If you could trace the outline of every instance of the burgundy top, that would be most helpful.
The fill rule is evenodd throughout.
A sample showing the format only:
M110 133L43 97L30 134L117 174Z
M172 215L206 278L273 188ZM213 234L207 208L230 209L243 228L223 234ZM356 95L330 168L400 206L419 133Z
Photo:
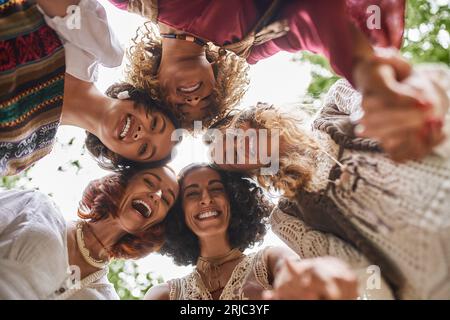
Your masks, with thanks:
M332 67L338 74L342 75L352 82L353 47L351 34L347 23L352 20L368 37L373 45L386 47L390 46L400 48L404 27L405 0L286 0L279 12L279 19L288 19L290 30L287 35L267 42L253 48L247 60L251 65L280 51L296 52L304 50L322 54L328 58ZM218 0L214 1L206 0L158 0L158 21L176 29L189 33L221 45L239 41L249 33L270 4L272 0ZM368 30L368 18L379 13L379 23L381 28ZM109 0L122 9L127 0ZM375 20L369 20L369 22L378 22Z

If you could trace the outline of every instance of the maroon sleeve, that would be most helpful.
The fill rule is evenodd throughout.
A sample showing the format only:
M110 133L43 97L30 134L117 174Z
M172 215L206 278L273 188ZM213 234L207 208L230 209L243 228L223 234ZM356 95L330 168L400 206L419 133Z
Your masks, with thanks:
M122 10L127 10L128 5L129 1L130 0L109 0L113 5Z
M354 23L367 35L373 45L400 47L404 25L404 0L298 0L285 4L279 16L289 21L290 31L286 36L270 41L254 48L247 60L251 65L280 51L297 52L301 50L306 50L324 55L328 59L334 71L352 82L353 52L352 34L348 23ZM367 18L373 14L368 6L377 5L380 13L380 29L369 29Z

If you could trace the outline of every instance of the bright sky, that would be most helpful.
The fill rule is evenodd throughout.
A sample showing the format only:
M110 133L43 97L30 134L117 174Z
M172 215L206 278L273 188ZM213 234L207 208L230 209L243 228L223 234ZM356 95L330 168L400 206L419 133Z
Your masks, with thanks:
M91 180L101 177L107 173L99 168L86 152L82 151L85 134L83 130L73 127L64 126L59 129L57 137L58 141L53 150L52 154L39 161L30 171L29 176L32 180L26 183L26 187L37 187L44 193L51 194L66 219L72 220L76 219L76 210L83 191ZM250 70L251 78L251 86L242 104L243 107L253 105L259 101L269 102L278 105L298 102L305 91L310 80L310 66L291 61L292 55L283 52L271 58L260 62ZM137 28L144 21L137 16L122 12L111 5L105 0L98 0L106 8L109 22L123 44L127 47ZM171 259L163 257L157 254L153 254L137 262L141 270L147 272L153 272L154 276L162 276L165 280L186 275L192 269L188 267L179 267L174 265ZM177 172L189 163L207 161L205 148L199 139L185 138L178 151L178 157L170 164ZM110 85L122 78L122 68L108 69L104 68L100 70L97 86L103 91ZM284 245L278 238L269 232L265 239L263 245ZM69 164L74 160L78 160L82 168L78 173L75 167ZM74 138L72 147L63 147ZM58 167L62 167L62 171L58 171Z

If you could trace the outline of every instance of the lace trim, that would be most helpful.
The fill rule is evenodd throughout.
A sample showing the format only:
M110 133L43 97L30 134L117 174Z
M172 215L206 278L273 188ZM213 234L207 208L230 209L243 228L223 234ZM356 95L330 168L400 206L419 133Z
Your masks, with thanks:
M247 300L243 292L244 285L249 275L253 272L255 272L256 260L254 259L261 259L263 256L258 252L245 257L240 261L233 271L218 300ZM213 300L212 296L205 286L199 273L195 269L192 273L185 277L180 279L171 280L170 285L170 300ZM267 268L258 263L258 274L262 276ZM265 289L264 281L258 279L258 280Z
M263 249L258 252L253 260L253 273L258 283L266 290L272 289L272 287L269 283L268 281L269 277L268 272L265 256L265 253L268 248Z
M307 226L300 220L282 212L279 208L275 208L270 217L270 222L273 232L278 236L295 252L302 258L311 258L329 255L335 256L345 261L355 268L360 268L369 265L367 259L349 244L330 234L323 233Z

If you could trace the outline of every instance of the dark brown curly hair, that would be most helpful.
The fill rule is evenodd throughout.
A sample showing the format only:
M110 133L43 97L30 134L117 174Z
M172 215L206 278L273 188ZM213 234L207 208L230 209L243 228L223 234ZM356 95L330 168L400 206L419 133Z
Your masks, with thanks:
M146 169L160 167L168 163L171 159L170 155L164 159L158 161L147 163L142 163L130 160L123 157L118 154L111 151L102 143L98 137L89 132L86 132L87 135L85 141L86 148L95 159L101 168L112 171L121 171L132 167L136 169ZM176 129L180 128L179 122L170 110L159 102L153 99L144 91L136 88L130 84L125 82L114 84L107 89L106 95L112 98L117 99L120 92L128 91L130 97L126 100L130 100L134 101L136 108L143 108L149 113L154 111L158 111L167 116L172 122Z
M78 216L82 219L94 222L102 220L110 216L117 217L119 207L129 181L135 176L141 172L140 170L126 170L119 173L115 173L90 182L84 191L82 198L79 205ZM120 239L110 250L111 255L110 258L127 259L138 259L158 250L162 245L164 241L164 225L162 222L151 226L139 234L127 234Z
M254 182L240 173L222 171L215 168L208 164L191 164L183 169L179 176L178 181L181 187L186 176L193 171L202 168L211 168L219 173L230 202L230 209L231 215L227 233L230 244L233 248L238 248L243 251L246 249L263 240L266 230L265 223L273 207L273 205L264 194L263 190ZM200 248L197 236L190 230L185 221L184 213L182 209L182 197L179 197L176 203L169 212L165 220L165 230L166 240L160 252L165 255L172 257L177 265L195 265L200 254Z

